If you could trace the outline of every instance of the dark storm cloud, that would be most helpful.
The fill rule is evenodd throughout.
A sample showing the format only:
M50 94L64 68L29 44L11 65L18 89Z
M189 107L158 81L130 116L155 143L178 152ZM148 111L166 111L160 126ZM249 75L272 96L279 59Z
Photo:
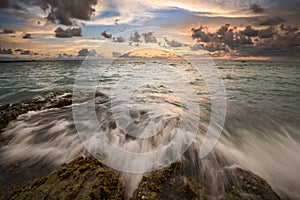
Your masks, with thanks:
M258 34L258 37L261 38L269 38L274 37L272 36L276 34L276 29L275 31L272 27L268 27L270 28L260 30Z
M210 36L203 31L203 28L205 28L201 26L197 29L192 28L192 37L193 39L197 39L202 42L210 42Z
M34 39L30 36L32 35L27 33L23 36L21 37L24 39Z
M55 37L62 38L80 37L82 36L82 29L80 28L68 28L65 30L60 27L58 27L55 31Z
M130 36L129 40L132 42L136 42L137 43L142 42L141 39L141 35L136 31L135 30L131 36Z
M219 28L216 32L204 32L202 26L197 29L192 29L192 38L197 40L197 44L190 47L191 50L195 51L203 49L208 51L213 56L233 55L234 56L277 56L287 57L294 56L300 56L300 35L299 28L288 25L272 26L265 29L257 30L250 26L246 26L244 30L239 30L235 27L231 28L226 24ZM201 38L207 38L204 40Z
M286 34L292 34L300 30L299 29L299 28L294 26L288 25L287 26L283 24L281 24L279 28L281 29L279 30L286 32Z
M254 13L262 13L264 11L263 8L262 8L257 4L251 4L250 6L250 10Z
M256 25L261 26L269 26L278 25L284 22L285 20L280 17L266 17L268 18L257 19Z
M47 20L56 23L64 25L75 25L75 20L82 20L86 21L90 20L95 11L94 6L97 5L98 1L96 0L20 0L26 4L39 6L40 7L45 11L47 11L48 15L46 17Z
M143 33L142 35L144 38L145 43L157 43L157 41L154 35L153 36L153 32L149 32L147 33Z
M89 51L88 49L85 48L81 49L78 53L78 57L84 57L91 56L92 57L97 56L97 54L95 50L93 50Z
M214 42L209 44L205 46L204 45L204 49L210 52L222 51L227 52L229 51L227 47L222 43Z
M15 34L16 31L11 29L5 29L1 32L0 33L1 34Z
M8 48L10 49L6 49L2 48L4 49L0 48L0 54L4 54L9 55L13 54L12 49Z
M258 36L259 31L254 29L250 26L246 26L245 30L243 31L245 35L246 36L253 37Z
M231 24L226 24L222 26L217 30L217 34L220 35L225 35L226 31L227 32L230 25Z
M289 35L283 35L275 34L272 38L268 38L261 41L257 42L255 46L251 46L240 48L238 54L242 56L256 56L287 57L299 57L300 55L300 35L298 32L297 34Z
M108 39L111 39L112 38L112 34L109 34L107 31L103 31L101 34L102 36Z
M166 38L164 38L164 39L168 46L173 47L182 47L183 45L183 44L173 39L172 41L171 39L171 41Z
M0 3L0 9L12 9L19 10L23 10L25 9L21 7L15 3L8 0L1 0Z
M10 4L9 0L1 0L0 3L0 8L7 8L11 5Z

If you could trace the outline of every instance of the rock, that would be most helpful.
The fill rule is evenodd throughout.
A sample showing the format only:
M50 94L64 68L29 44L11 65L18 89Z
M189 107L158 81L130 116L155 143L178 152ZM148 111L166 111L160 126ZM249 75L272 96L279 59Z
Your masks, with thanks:
M184 173L182 162L174 162L167 167L144 175L136 190L135 190L131 199L134 200L146 199L150 200L159 199L170 199L174 200L189 199L206 200L210 199L229 200L251 199L272 200L280 200L280 198L264 180L251 172L238 168L227 168L222 171L226 179L223 192L216 195L211 190L203 181L192 177L187 177ZM96 159L91 157L80 157L69 163L62 166L47 176L36 179L24 187L15 188L6 195L2 197L3 200L8 199L31 199L43 199L124 199L124 188L121 182L119 173L106 167Z
M59 108L67 106L72 105L72 100L73 100L71 92L64 92L60 91L62 92L58 92L50 93L49 94L42 97L37 97L30 99L26 99L18 103L10 104L5 104L0 106L0 133L1 133L3 129L7 126L9 122L16 119L19 115L27 113L29 111L35 111L54 108ZM101 103L106 101L109 99L105 94L98 92L93 96L84 96L84 94L81 94L83 95L79 97L78 103L86 101L92 99L96 97L96 101Z
M249 171L238 168L230 169L224 169L223 173L226 178L224 185L225 191L218 194L214 195L209 186L200 180L190 177L186 177L183 170L182 163L176 162L165 168L154 172L153 172L144 176L138 187L133 194L132 200L137 200L146 197L150 200L159 199L190 199L205 200L209 199L232 200L248 199L275 200L279 200L280 198L267 183L266 181Z
M227 181L227 183L225 186L225 192L226 196L222 199L251 199L272 200L280 199L280 198L272 189L265 180L261 178L255 174L249 171L238 168L235 168L231 169L224 169L224 173Z
M52 108L59 108L73 104L72 103L72 95L71 93L59 92L54 92L56 93L51 93L47 95L44 97L37 97L30 99L26 99L18 103L1 105L0 108L0 131L7 126L9 122L17 118L19 115L27 113L29 111L34 111Z
M15 188L5 196L0 199L20 199L24 200L47 199L68 199L72 200L81 199L124 199L124 193L123 186L120 180L120 175L112 170L106 167L96 159L91 157L80 157L69 163L64 165L59 168L47 176L36 179L26 186L25 187Z

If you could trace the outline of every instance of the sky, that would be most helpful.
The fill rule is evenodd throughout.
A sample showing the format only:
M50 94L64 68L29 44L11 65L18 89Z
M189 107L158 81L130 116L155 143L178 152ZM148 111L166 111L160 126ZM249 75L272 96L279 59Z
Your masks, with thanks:
M129 53L137 48L151 48L178 53L182 55L196 56L206 54L218 58L251 58L256 59L263 58L270 59L275 58L298 59L300 55L300 0L180 0L154 0L148 1L126 0L0 0L0 60L11 59L74 59L83 58L87 56L108 58L137 56ZM151 51L138 55L149 57L159 56Z

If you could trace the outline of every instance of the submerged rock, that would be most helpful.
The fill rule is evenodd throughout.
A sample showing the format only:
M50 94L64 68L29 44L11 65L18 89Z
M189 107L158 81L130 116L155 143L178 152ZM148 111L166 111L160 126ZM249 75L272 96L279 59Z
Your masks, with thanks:
M124 193L123 186L120 180L120 175L116 172L106 167L96 159L91 157L80 157L69 163L64 165L59 168L47 176L36 179L26 186L25 187L15 188L8 194L0 199L20 199L24 200L45 199L68 199L72 200L79 199L124 199Z

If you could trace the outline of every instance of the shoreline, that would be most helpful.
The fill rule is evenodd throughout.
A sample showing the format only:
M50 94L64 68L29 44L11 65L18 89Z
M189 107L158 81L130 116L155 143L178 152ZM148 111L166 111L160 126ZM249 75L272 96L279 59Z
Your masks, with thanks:
M85 195L90 198L95 195L97 197L101 196L101 184L94 184L98 190L84 192L85 185L93 184L81 177L90 176L96 171L93 170L108 169L109 171L103 172L105 176L112 173L116 178L120 176L120 172L107 168L97 160L89 157L85 158L79 157L70 162L59 167L55 167L53 172L50 168L50 173L34 180L30 183L24 182L19 189L10 189L11 193L3 192L9 196L4 196L3 199L17 198L26 199L34 199L34 196L42 194L42 195L51 194L44 188L54 187L60 195L70 195L75 198L79 199L81 195ZM199 198L201 197L210 198L213 192L208 183L202 182L201 176L190 174L189 171L194 169L195 166L186 165L179 161L175 162L164 168L144 175L138 186L133 193L133 199L144 199L142 198L154 199L158 197L165 198L179 199L184 198ZM224 199L240 199L246 194L266 199L281 199L272 189L265 180L251 172L240 168L223 168L220 172L226 178L229 185L224 185ZM9 104L1 106L1 132L11 120L15 120L20 115L33 110L43 110L53 108L61 108L72 104L72 94L64 92L49 93L44 97L37 97L32 99L28 99L15 104ZM126 181L119 179L116 184L116 188L121 194L126 193ZM74 196L75 192L71 189L65 193L61 191L61 186L72 188L81 183L84 184L78 188L79 192ZM62 180L58 178L60 171L68 172L68 176ZM2 138L1 145L9 138ZM83 165L87 168L81 173ZM74 173L82 178L76 179ZM122 195L119 199L126 198L126 195ZM104 181L110 182L110 179L104 179ZM95 165L101 168L95 167L93 163L99 163ZM185 182L182 177L187 177ZM99 93L98 96L102 96L108 98ZM2 112L8 108L8 112ZM77 167L74 168L74 162ZM62 199L67 196L61 196ZM77 162L82 164L76 165ZM235 179L239 177L241 180ZM110 187L109 183L106 187Z

